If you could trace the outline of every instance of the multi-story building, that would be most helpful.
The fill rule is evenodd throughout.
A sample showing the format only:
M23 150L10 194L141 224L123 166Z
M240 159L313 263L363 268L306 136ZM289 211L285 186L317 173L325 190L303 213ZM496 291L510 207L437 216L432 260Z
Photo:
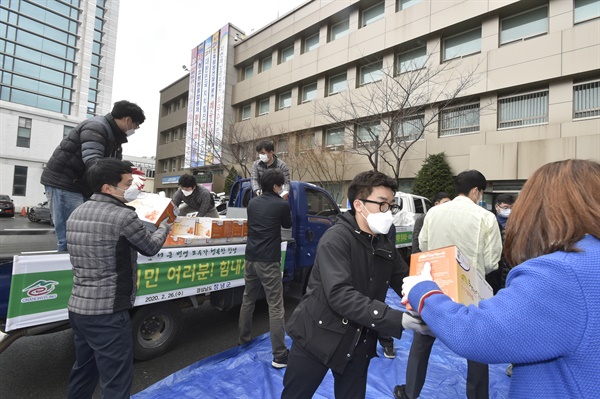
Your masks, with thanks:
M1 0L0 10L0 192L13 198L17 209L40 202L45 198L40 179L45 164L60 141L73 127L86 118L110 112L115 55L119 0L49 0L45 1L11 0Z
M295 179L325 184L343 204L347 183L356 173L376 166L382 171L398 178L407 192L426 155L444 152L454 174L467 169L479 169L490 181L487 196L488 203L495 193L518 190L531 173L544 163L569 158L600 160L600 0L542 0L512 1L470 0L453 2L428 0L350 0L346 1L309 1L234 45L235 75L229 104L235 116L224 132L229 161L239 170L255 160L254 143L265 138L275 141L276 153L287 162ZM171 86L185 99L186 78ZM169 157L185 156L182 151Z

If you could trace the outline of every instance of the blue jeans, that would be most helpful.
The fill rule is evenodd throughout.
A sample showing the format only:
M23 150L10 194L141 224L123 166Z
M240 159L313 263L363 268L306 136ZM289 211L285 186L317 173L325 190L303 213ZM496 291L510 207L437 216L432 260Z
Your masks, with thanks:
M133 376L133 342L131 322L129 312L125 310L113 314L97 315L81 315L69 311L69 319L73 330L76 355L75 363L71 371L67 394L69 399L92 398L96 386L99 381L101 393L100 397L104 399L129 399Z
M80 193L73 192L46 185L45 188L45 193L48 200L48 204L54 225L58 243L57 248L59 252L67 251L66 230L66 221L74 210L85 201L85 197Z

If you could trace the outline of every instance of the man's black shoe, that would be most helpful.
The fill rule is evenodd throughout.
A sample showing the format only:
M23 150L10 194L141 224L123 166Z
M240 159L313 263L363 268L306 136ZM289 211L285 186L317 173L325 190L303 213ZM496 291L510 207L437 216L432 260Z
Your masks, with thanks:
M276 359L274 358L272 361L272 367L279 369L287 367L288 357L289 351L286 351L286 353L284 357Z
M406 385L396 385L394 389L394 395L395 399L409 399L405 391Z

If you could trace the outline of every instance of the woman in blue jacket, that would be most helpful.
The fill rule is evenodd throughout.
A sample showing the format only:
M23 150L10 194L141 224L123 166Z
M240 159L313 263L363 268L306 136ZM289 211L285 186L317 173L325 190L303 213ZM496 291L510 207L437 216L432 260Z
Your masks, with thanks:
M403 292L413 308L417 309L434 334L458 355L483 363L513 363L514 367L509 394L509 398L597 398L600 391L600 352L598 345L600 341L600 237L600 168L599 162L580 160L565 160L544 165L536 171L526 183L514 206L506 228L505 256L512 268L507 279L506 288L490 299L480 302L479 307L455 303L440 290L429 274L404 278Z

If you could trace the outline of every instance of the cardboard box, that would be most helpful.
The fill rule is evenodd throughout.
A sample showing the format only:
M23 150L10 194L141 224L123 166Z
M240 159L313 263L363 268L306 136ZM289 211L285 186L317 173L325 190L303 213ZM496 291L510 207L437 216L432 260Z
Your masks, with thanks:
M178 214L178 210L170 198L161 197L157 194L142 192L141 191L136 200L127 203L127 205L134 207L140 220L153 224L158 227L162 221L168 218L170 222L174 222Z
M410 275L415 275L420 274L425 264L429 262L431 266L433 281L439 285L442 291L456 302L466 305L477 305L481 300L490 298L494 295L492 289L486 281L484 276L473 267L472 268L468 260L460 251L456 246L450 246L429 251L412 254L410 262Z
M190 238L194 237L196 221L196 217L190 217L180 216L176 218L171 231L170 234L175 237Z
M233 221L228 219L212 218L202 217L196 219L195 230L195 236L199 238L216 239L231 238L233 229Z

